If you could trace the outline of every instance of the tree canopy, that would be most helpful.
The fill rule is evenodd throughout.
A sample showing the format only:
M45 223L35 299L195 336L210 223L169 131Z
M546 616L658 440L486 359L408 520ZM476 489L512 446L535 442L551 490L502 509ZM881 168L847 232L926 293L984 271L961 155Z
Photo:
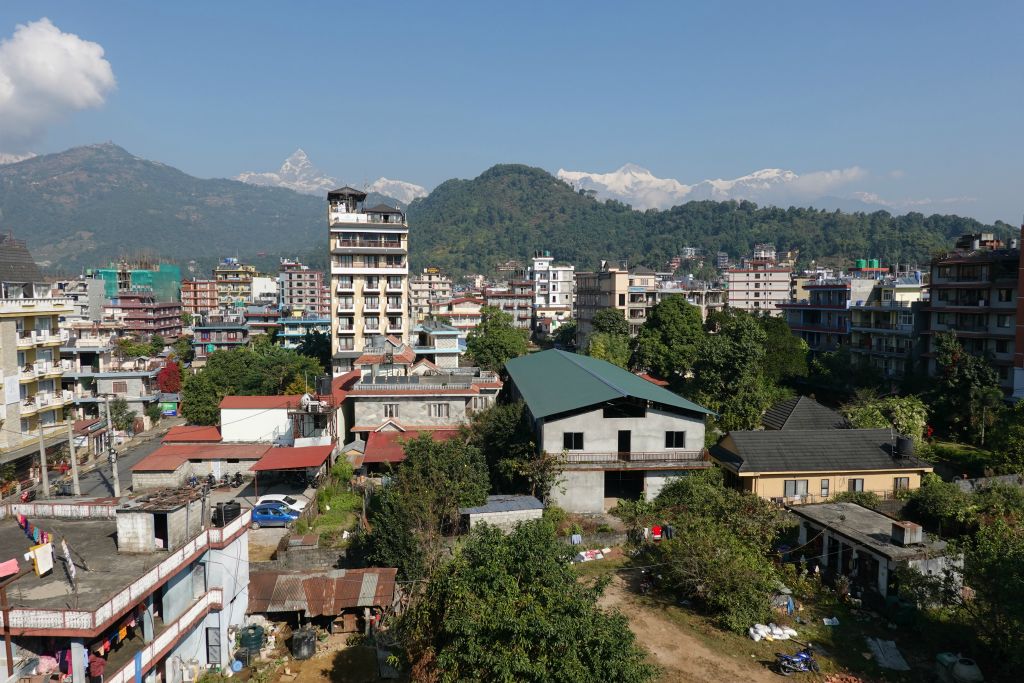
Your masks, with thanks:
M602 308L595 313L591 323L594 332L616 335L629 335L629 326L622 311L617 308Z
M495 307L485 306L481 308L481 322L467 336L467 353L479 367L494 371L501 371L508 360L526 354L528 347L528 332L524 329L516 328L511 315Z
M331 341L329 335L317 330L310 330L304 336L302 340L295 350L300 354L317 360L325 373L330 373L332 364L331 355Z
M635 341L636 349L636 366L665 379L675 376L684 377L692 369L697 359L699 347L704 336L700 309L689 303L681 296L667 296L652 308Z

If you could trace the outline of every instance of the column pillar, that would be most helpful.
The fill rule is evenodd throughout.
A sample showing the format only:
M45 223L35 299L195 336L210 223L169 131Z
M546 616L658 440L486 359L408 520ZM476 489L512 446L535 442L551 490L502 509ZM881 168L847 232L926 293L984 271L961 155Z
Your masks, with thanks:
M71 650L70 648L71 664L70 668L73 683L87 683L88 680L86 663L88 658L88 653L82 639L71 640Z

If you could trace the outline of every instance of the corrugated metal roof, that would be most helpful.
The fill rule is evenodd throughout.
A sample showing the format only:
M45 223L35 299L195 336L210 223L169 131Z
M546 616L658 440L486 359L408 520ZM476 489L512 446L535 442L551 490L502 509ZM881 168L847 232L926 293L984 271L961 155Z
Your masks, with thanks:
M559 350L549 350L509 360L506 364L506 369L535 418L539 418L600 404L620 398L633 397L704 414L713 414L713 412L670 391L603 360Z
M218 405L222 409L279 409L294 408L300 406L301 395L290 395L286 396L225 396Z
M319 467L327 460L333 449L333 445L325 446L291 447L275 447L268 450L259 461L250 467L250 471L262 471L296 469Z
M492 495L487 497L487 503L481 506L458 509L461 515L485 514L526 510L543 510L543 505L536 497L524 495Z
M394 603L397 568L367 568L363 569L335 569L324 571L264 572L250 572L248 613L303 612L307 617L339 615L344 610L360 607L389 606Z

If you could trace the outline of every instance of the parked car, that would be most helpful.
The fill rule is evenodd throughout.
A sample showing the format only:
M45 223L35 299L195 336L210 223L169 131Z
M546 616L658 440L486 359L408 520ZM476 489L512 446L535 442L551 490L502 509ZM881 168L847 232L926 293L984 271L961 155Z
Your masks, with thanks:
M258 505L253 509L251 527L255 529L263 527L290 527L299 515L290 512L285 508L271 504Z
M284 494L268 494L259 498L256 505L261 505L267 503L277 503L284 506L297 513L301 513L308 505L308 501Z

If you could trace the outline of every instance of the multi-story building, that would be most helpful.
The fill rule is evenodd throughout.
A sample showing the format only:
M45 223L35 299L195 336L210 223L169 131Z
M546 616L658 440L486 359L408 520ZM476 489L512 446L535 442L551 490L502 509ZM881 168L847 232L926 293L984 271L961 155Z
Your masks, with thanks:
M253 279L258 276L257 270L254 266L241 263L238 258L225 258L214 270L214 280L216 281L219 307L227 309L243 308L247 305L254 303L253 292Z
M452 299L453 293L453 286L451 278L444 274L437 267L426 267L421 273L410 278L409 286L410 296L410 310L414 323L419 323L431 315L431 307L433 302L443 302Z
M655 294L655 302L659 303L667 297L672 296L683 296L688 303L699 308L702 319L706 319L709 312L722 309L726 304L726 292L720 284L693 280L662 280L657 283ZM645 314L650 315L650 309Z
M347 186L328 193L329 248L331 255L331 336L334 374L342 374L352 369L353 363L374 338L383 335L393 335L404 341L408 338L410 327L408 280L408 225L403 211L383 204L368 208L364 207L367 194Z
M15 464L19 478L24 478L39 448L39 440L42 433L48 451L67 438L67 427L64 421L63 412L71 397L60 389L61 370L59 348L68 335L59 329L59 318L73 313L70 299L52 296L50 285L45 283L25 243L7 235L0 235L0 382L3 399L0 403L0 465Z
M813 353L831 351L850 343L851 306L867 301L878 280L878 272L852 269L849 276L812 281L803 285L809 296L806 300L776 304L778 308L785 312L787 322L793 333L803 339Z
M545 333L555 332L561 324L572 320L575 301L575 267L567 264L556 264L549 251L537 251L532 259L528 275L534 286L533 323L534 330L542 327Z
M125 334L134 335L142 339L149 339L155 335L159 335L167 341L173 341L182 335L182 305L175 301L158 301L152 293L137 290L129 292L122 292L116 297L109 300L104 309L104 318L122 323Z
M460 367L459 359L465 352L465 347L460 338L461 334L459 330L453 326L433 320L427 320L413 327L413 346L417 359L427 360L440 370L450 370Z
M461 338L465 339L470 331L481 323L481 308L486 304L482 298L467 296L463 296L450 299L431 302L430 309L430 315L435 318L442 318L453 327L458 330Z
M313 270L296 259L281 258L278 278L279 306L281 310L300 311L317 318L330 318L330 292L324 280L324 273L319 270Z
M725 269L728 306L753 313L765 313L778 316L781 312L780 305L790 302L791 288L791 268L777 264L773 258L756 258L757 253L764 254L769 252L763 250L755 253L755 258L746 260L742 266Z
M597 271L575 273L576 293L577 347L583 348L594 330L592 322L598 311L608 308L616 308L626 316L630 284L630 274L625 262L614 266L602 261L601 268Z
M180 269L177 265L164 263L132 263L122 261L104 268L86 271L87 277L98 277L105 282L105 297L109 299L117 297L122 293L139 290L151 292L156 299L163 301L179 301L182 279Z
M519 280L513 279L505 286L484 289L483 296L486 306L498 308L512 316L514 327L530 330L532 325L533 317L533 308L535 303L533 282L529 280Z
M30 553L39 572L30 571L5 579L9 610L6 603L3 615L9 646L0 650L0 665L7 681L30 679L42 660L63 662L69 682L90 681L87 664L91 652L99 651L105 659L105 682L197 680L208 668L226 669L233 657L234 634L244 626L249 581L248 538L251 514L246 508L212 518L206 496L200 490L164 490L131 499L48 502L36 501L29 510L6 509L0 531L0 547L13 558ZM35 528L48 538L42 545L33 539Z
M105 300L105 282L100 277L88 276L72 280L63 280L55 282L53 286L53 296L69 298L74 311L70 314L62 317L61 322L82 321L98 321L102 319Z
M904 378L908 371L912 371L923 351L922 336L926 321L923 309L927 303L925 288L919 272L913 275L879 280L865 300L854 302L850 308L850 350L857 362L864 363L877 368L886 378L897 380Z
M1014 360L1021 250L1015 246L1008 247L995 239L991 232L973 235L966 235L957 242L954 250L931 261L929 313L928 350L924 355L928 360L928 372L933 375L937 370L935 359L935 336L942 332L955 331L958 339L967 352L988 357L999 375L1000 384L1006 393L1024 391L1022 386L1014 387Z
M280 329L279 336L280 343L286 348L293 349L298 347L308 333L317 332L330 336L331 321L330 317L321 317L311 314L305 314L301 311L294 311L289 315L283 314L278 318L277 323Z
M216 351L235 348L246 345L249 341L249 329L238 315L211 315L207 316L202 325L194 325L193 330L192 348L194 352L193 367L200 367L205 364L207 358Z
M249 336L251 337L263 334L269 334L280 328L280 319L281 315L276 307L264 306L257 306L253 305L245 308L243 315L244 322L249 331Z
M189 279L182 282L181 296L183 312L195 316L218 310L219 306L218 284L216 280L210 279Z

